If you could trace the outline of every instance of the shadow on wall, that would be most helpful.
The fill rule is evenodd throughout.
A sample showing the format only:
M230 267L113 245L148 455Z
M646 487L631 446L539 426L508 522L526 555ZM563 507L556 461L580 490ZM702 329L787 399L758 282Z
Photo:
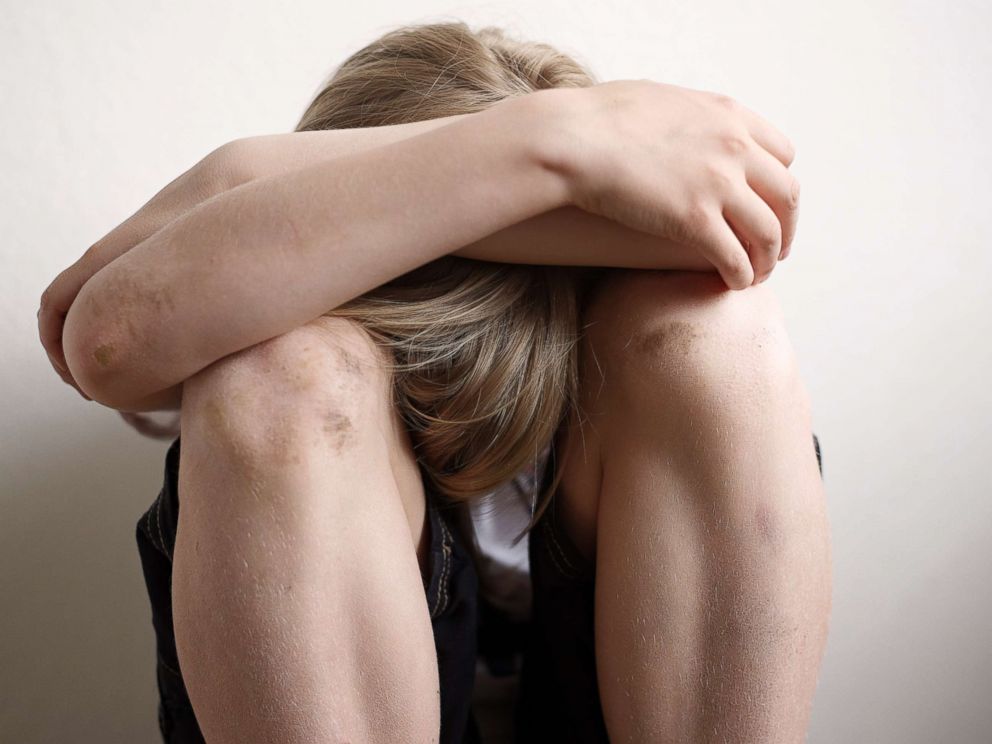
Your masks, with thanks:
M60 413L31 422L14 441L4 442L0 460L3 487L0 526L0 594L3 598L0 628L0 739L28 744L52 742L156 741L158 737L154 667L154 636L134 536L135 523L160 489L166 443L146 439L134 432L113 412L103 409L80 415L78 407L65 406Z

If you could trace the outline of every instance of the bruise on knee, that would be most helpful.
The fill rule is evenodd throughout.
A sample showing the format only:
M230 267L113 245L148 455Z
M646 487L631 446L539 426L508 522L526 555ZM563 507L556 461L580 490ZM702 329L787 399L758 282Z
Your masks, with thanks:
M345 373L351 375L359 375L366 371L364 365L357 356L342 346L337 346L337 357L339 361L339 368Z
M341 404L339 395L324 395L318 390L312 390L304 397L298 391L287 397L281 397L262 387L253 392L241 389L221 387L207 392L193 408L184 407L184 417L196 421L202 436L228 452L245 468L252 468L254 463L263 463L268 466L298 465L305 461L308 451L341 454L358 445L360 438L359 425L355 418L359 409Z
M330 443L334 450L339 452L351 445L355 443L355 432L351 419L346 415L336 410L332 410L326 415L323 429L330 439Z
M708 333L703 325L699 323L680 320L669 320L658 326L636 331L632 336L627 346L631 351L649 356L669 356L686 357Z

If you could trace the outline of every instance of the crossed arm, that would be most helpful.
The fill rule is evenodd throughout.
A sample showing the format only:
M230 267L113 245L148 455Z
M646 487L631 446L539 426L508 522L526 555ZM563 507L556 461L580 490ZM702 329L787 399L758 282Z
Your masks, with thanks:
M87 396L116 409L136 411L178 407L183 381L215 360L296 327L417 266L448 254L474 259L525 263L720 270L730 286L742 287L769 274L794 229L791 177L784 171L791 157L787 140L744 109L735 111L738 143L743 120L752 139L752 174L774 158L780 170L751 178L766 213L747 207L725 222L704 211L699 187L673 166L649 185L645 179L669 152L638 153L638 163L630 163L639 132L631 130L607 157L574 128L576 99L541 93L497 105L482 113L390 127L274 135L235 142L213 153L196 172L174 181L141 211L101 241L52 285L39 313L42 338L55 366ZM755 236L769 247L762 253L745 254L737 235L755 235L761 216L768 234L771 215L776 235ZM612 114L586 100L581 105L586 134ZM683 186L691 208L679 210L672 186ZM724 151L728 138L699 128ZM605 171L622 173L625 181L606 182ZM568 154L580 150L586 153L582 167ZM646 108L627 112L630 119L651 113ZM713 176L713 162L696 170Z

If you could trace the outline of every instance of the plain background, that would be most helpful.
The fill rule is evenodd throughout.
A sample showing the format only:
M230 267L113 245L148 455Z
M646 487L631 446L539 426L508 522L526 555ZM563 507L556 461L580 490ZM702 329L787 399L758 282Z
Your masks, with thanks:
M37 298L56 274L169 181L219 144L241 136L291 129L321 82L346 55L398 24L461 18L474 25L498 23L521 36L549 41L588 64L603 79L644 77L731 94L778 125L799 147L794 169L803 184L802 216L793 254L770 279L781 295L814 404L814 426L822 442L834 546L835 593L830 636L808 740L815 743L989 742L992 729L992 505L987 471L990 448L992 168L992 46L988 44L989 5L976 2L693 2L552 0L461 5L438 2L157 2L152 0L3 2L0 24L0 241L3 409L0 425L0 739L14 743L156 741L153 634L133 536L135 522L160 488L165 443L140 438L109 410L83 400L51 371L36 334Z

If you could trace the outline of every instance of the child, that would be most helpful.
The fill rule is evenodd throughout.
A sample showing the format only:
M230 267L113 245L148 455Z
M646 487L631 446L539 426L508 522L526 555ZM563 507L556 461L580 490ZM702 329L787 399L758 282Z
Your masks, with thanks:
M726 97L643 81L599 83L575 60L550 47L454 23L397 28L345 60L311 103L293 134L243 139L218 149L91 250L49 288L40 319L43 340L62 376L89 397L126 413L181 409L181 431L167 452L164 488L137 528L157 637L162 732L169 742L475 741L470 704L476 657L480 566L467 505L530 471L532 607L517 716L520 741L801 740L825 638L829 593L826 522L807 399L767 277L793 241L798 196L789 141L764 120Z

